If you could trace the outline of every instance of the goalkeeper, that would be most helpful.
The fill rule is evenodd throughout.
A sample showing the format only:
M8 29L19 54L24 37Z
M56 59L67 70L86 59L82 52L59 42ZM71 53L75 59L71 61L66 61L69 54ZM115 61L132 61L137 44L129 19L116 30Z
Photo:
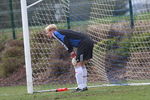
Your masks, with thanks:
M49 38L53 38L52 37L58 40L65 48L70 54L72 59L72 64L74 65L75 71L75 76L78 87L76 88L75 92L80 92L88 90L87 85L87 70L85 64L87 62L92 58L93 45L94 43L90 38L89 36L83 33L78 32L67 29L57 29L57 26L55 24L52 24L48 25L45 29L46 34ZM75 52L74 52L73 48L77 48L76 54Z

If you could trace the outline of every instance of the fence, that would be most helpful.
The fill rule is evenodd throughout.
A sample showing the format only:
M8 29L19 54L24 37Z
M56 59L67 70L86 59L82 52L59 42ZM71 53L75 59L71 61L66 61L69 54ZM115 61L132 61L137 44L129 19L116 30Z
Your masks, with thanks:
M0 35L4 35L9 34L9 38L13 38L13 39L17 38L18 34L23 32L22 31L21 26L22 26L21 17L21 13L20 0L11 0L5 1L7 0L1 0L0 3ZM73 21L81 21L89 19L90 13L90 4L94 1L92 0L85 0L81 2L81 0L70 0L71 3L70 8L71 12L70 13L70 20ZM148 8L144 10L149 11L148 6L149 6L148 3L149 2L148 0L144 0L144 2L140 3L140 0L132 0L132 2L131 4L131 0L127 0L130 2L128 3L126 3L124 7L126 7L126 9L122 10L122 7L119 7L119 6L115 8L118 13L115 12L113 12L115 16L116 15L121 14L125 14L126 11L126 14L131 14L131 23L133 27L134 23L133 13L137 13L142 12L136 8L139 6L140 8L138 9L142 9L144 7ZM34 9L30 9L30 13L29 16L33 14ZM37 0L31 0L27 2L30 4ZM82 8L77 7L80 6L81 6L82 4ZM58 20L60 19L58 18L60 17L56 16ZM104 0L99 0L102 1ZM60 5L55 5L58 6Z

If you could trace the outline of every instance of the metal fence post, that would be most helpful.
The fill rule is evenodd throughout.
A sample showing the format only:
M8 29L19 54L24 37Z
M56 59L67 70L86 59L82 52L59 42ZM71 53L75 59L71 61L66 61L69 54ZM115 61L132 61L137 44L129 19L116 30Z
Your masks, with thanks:
M13 37L13 39L16 39L15 27L14 16L13 9L12 0L9 0L9 7L10 11L9 11L11 19L11 25Z
M130 17L130 26L133 30L134 26L134 18L133 11L132 0L129 0L129 5Z

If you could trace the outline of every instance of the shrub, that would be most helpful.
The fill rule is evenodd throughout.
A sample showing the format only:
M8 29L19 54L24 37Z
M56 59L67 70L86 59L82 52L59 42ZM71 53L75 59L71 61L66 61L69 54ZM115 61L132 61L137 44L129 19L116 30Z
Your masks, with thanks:
M114 66L118 65L122 65L121 66L125 64L127 60L128 57L130 57L131 52L144 52L142 51L146 52L150 50L150 33L143 33L141 34L135 34L133 35L129 38L125 38L125 37L120 40L119 40L116 38L106 39L99 42L94 46L94 49L97 54L100 54L101 52L105 52L106 59L109 59L110 63L116 65Z
M12 58L6 58L2 59L2 63L0 65L1 71L0 76L2 77L6 77L13 73L15 71L16 71L17 68L21 66L21 64L18 59L19 58L10 57Z
M115 49L115 54L121 57L125 57L123 58L129 57L130 53L129 48L130 50L130 39L126 38L123 39L116 44L118 44L118 48Z
M95 43L94 49L97 53L102 52L106 52L117 47L117 43L115 39L107 39L103 40L99 42L96 44Z
M24 55L23 48L17 47L8 47L10 48L6 48L3 54L3 57L16 57L23 56Z
M70 74L70 75L65 75L69 73L68 72L72 71L72 67L70 63L68 62L70 61L69 54L65 49L59 42L54 39L50 39L43 35L43 31L41 32L36 34L32 34L31 47L32 48L34 48L31 51L32 56L34 59L32 60L33 66L32 65L34 75L36 75L33 77L38 77L39 81L41 81L41 79L44 83L44 80L48 81L46 78L49 77L49 81L52 80L56 80L55 81L63 76L64 78L69 77L72 75L74 75L74 73Z
M7 47L23 47L23 40L9 40L6 44Z
M4 49L1 53L0 60L0 77L6 77L8 76L17 70L17 68L21 67L22 65L23 67L24 62L24 58L23 45L23 41L21 40L11 40L13 41L9 41L5 43Z
M130 41L131 47L130 45L130 50L131 52L135 52L136 50L136 52L145 51L149 51L150 49L150 33L143 33L141 34L136 34L131 37Z

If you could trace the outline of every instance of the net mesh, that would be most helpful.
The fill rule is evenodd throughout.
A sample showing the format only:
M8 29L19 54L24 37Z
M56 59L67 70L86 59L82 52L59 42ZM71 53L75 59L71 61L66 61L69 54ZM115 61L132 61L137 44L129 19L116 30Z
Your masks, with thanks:
M102 80L106 82L113 83L120 82L118 83L127 82L143 82L149 80L149 69L149 53L150 55L149 46L150 31L149 29L150 25L149 24L149 7L145 5L149 5L149 2L144 1L140 0L132 0L132 2L128 2L128 0L105 0L107 1L101 0L95 0L91 8L92 9L91 13L89 26L88 28L88 32L95 41L96 42L94 50L94 56L93 61L95 70L98 71L96 75L100 75L99 76L97 80ZM116 4L117 6L119 8L116 8ZM131 7L130 5L132 5L132 9ZM122 6L121 8L118 6Z
M56 40L47 38L43 30L47 25L52 23L57 24L58 28L65 29L71 28L70 29L78 31L85 32L91 36L95 43L93 53L93 58L91 62L87 65L88 73L88 79L89 85L94 85L106 83L116 83L139 82L149 82L150 76L150 38L150 25L149 2L145 0L132 0L132 2L128 2L131 0L67 0L43 0L43 1L29 8L28 9L29 21L30 33L31 55L32 59L33 79L34 89L35 91L54 88L63 87L71 87L76 85L74 74L74 69L70 62L69 54L65 50Z

